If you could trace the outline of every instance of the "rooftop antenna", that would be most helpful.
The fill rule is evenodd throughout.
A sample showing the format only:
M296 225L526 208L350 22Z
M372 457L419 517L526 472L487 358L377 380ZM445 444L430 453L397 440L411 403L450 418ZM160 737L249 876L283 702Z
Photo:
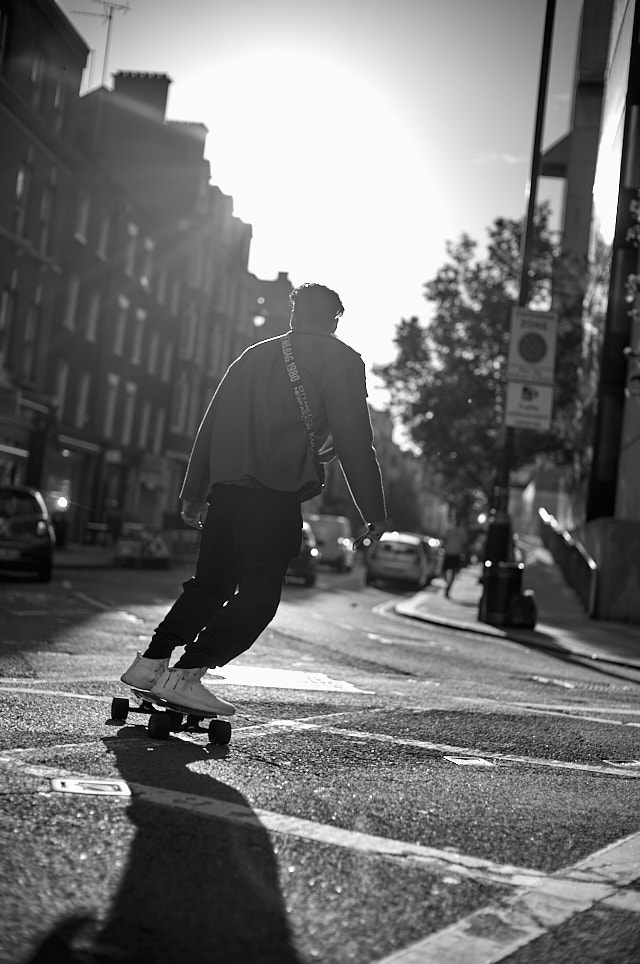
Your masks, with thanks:
M130 9L128 1L121 3L113 2L113 0L91 0L91 2L102 4L102 13L95 13L77 10L71 12L79 15L99 17L107 24L107 31L104 56L102 78L102 87L106 86L106 81L108 69L108 62L111 38L111 32L113 16L115 11L119 11L125 13Z

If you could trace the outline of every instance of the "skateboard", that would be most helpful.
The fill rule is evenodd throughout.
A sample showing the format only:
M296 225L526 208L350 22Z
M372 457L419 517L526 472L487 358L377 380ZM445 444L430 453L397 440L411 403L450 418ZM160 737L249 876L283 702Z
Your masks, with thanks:
M139 713L149 715L147 730L150 737L158 740L167 739L172 732L199 732L208 733L210 742L217 745L227 745L231 738L231 726L228 721L218 718L216 714L200 712L162 699L147 691L131 687L133 693L140 702L140 706L131 706L128 698L113 698L111 706L111 719L124 722L130 713ZM204 719L210 720L207 728L200 725Z

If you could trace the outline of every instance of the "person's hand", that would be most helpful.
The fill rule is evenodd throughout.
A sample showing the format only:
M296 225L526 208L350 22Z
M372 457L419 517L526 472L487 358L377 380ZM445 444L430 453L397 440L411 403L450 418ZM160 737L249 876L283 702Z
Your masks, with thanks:
M390 526L390 523L388 519L384 519L369 524L367 535L371 541L379 541L383 533L389 530Z
M369 547L374 541L379 541L383 533L390 528L389 520L385 519L368 524L366 532L357 537L354 541L354 548L358 548L359 544L365 547Z
M197 501L183 500L182 504L181 515L182 520L189 526L198 529L202 529L204 514L207 507L206 503Z

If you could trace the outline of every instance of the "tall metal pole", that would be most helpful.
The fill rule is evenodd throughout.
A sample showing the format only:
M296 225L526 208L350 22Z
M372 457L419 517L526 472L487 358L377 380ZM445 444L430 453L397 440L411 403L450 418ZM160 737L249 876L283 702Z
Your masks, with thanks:
M103 62L102 85L105 88L108 74L108 66L111 37L111 32L114 9L113 7L109 7L108 11L105 15L107 22L107 29Z
M126 14L129 10L128 0L123 3L115 2L115 0L92 0L92 2L102 4L103 10L103 14L96 14L85 11L71 11L72 13L84 16L92 16L99 17L107 22L107 31L103 64L102 79L102 86L105 87L108 73L108 66L111 38L112 23L114 11L118 10Z
M541 146L546 102L556 0L547 0L539 81L536 117L531 162L527 209L521 246L521 272L518 305L526 308L529 299L530 273L534 235L534 221L538 182L541 163ZM512 457L514 429L506 426L504 444L501 461L497 475L493 514L488 531L485 558L492 562L507 561L510 555L511 523L508 512L510 468Z

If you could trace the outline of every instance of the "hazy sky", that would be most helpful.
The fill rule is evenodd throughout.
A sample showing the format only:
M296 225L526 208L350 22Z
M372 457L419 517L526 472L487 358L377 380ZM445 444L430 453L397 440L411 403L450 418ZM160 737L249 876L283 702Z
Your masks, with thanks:
M266 280L285 270L295 285L313 279L337 289L347 309L338 334L360 352L368 366L392 359L394 327L403 316L430 317L421 287L445 261L445 243L465 232L482 242L488 225L498 216L522 217L524 213L534 127L546 0L129 0L129 12L114 11L107 87L115 70L160 71L172 77L167 114L169 119L201 121L209 130L205 152L212 166L212 182L234 198L234 213L254 226L250 270ZM568 129L581 0L557 0L544 144L548 146ZM59 0L60 5L93 50L84 89L101 83L107 28L101 1ZM538 198L550 197L559 211L561 193L557 183L542 179ZM375 393L376 379L369 377L370 392Z

